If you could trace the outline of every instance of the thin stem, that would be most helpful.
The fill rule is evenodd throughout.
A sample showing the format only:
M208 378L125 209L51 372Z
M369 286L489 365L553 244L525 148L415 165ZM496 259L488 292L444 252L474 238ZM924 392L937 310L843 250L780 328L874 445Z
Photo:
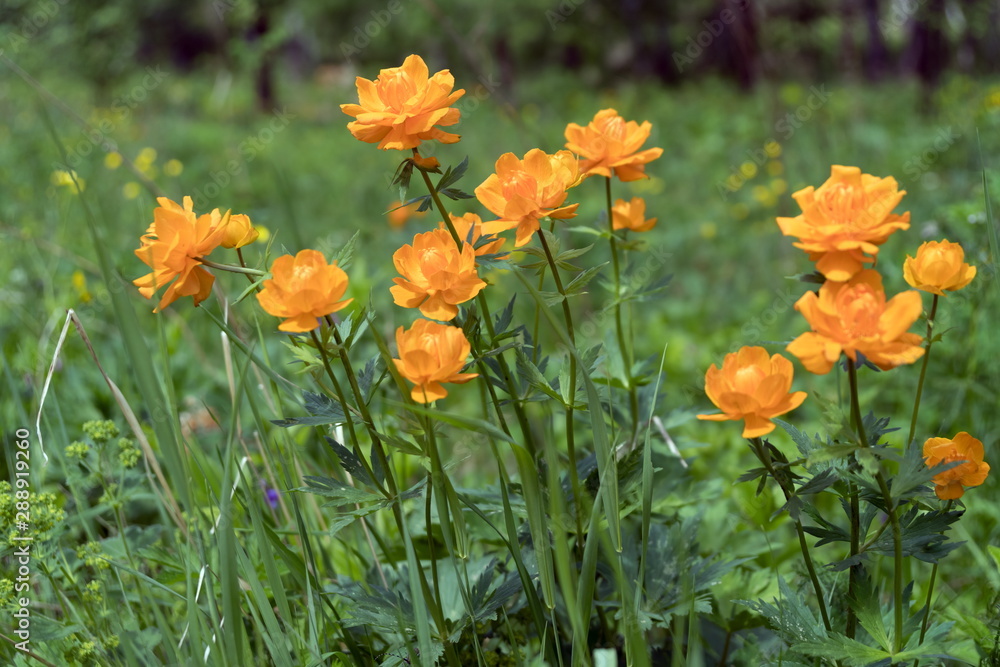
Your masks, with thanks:
M622 320L620 271L617 244L617 237L614 230L611 180L609 176L605 181L606 205L610 248L612 260L615 296L615 315L616 333L620 351L627 376L630 410L632 424L631 441L634 443L637 436L639 424L637 389L632 376L632 353L630 341L626 340Z
M533 457L537 453L537 447L529 422L505 357L501 354L497 354L496 359L521 429L524 442ZM423 178L426 186L447 228L456 244L461 248L463 241L458 234L442 201L428 174L418 168ZM481 320L487 329L491 345L496 345L496 334L492 317L484 291L480 291L476 297L478 305L482 314ZM475 340L470 342L476 347L475 352L478 361L478 365L484 378L488 377L488 369L482 361L482 354ZM495 401L498 417L502 421L499 403Z
M938 568L938 564L936 561L933 566L928 586L928 591L926 599L917 648L922 645L928 628L929 622L930 612ZM953 501L949 500L945 508L945 512L949 512L953 505ZM913 667L919 667L919 660L916 660ZM935 296L935 306L936 304L936 294Z
M207 267L208 267L231 272L244 274L252 276L262 276L267 275L265 271L250 268L242 266L238 266L218 263L203 257L198 259L198 262Z
M939 297L935 294L933 298L931 311L927 319L927 332L925 352L923 362L921 367L911 420L909 433L905 445L907 447L911 446L916 431L916 427L919 410L926 373L929 363L931 348L933 341L932 337L933 333L934 322L939 301Z
M324 345L314 329L309 332L319 353L326 371L332 383L338 399L342 406L351 441L356 450L357 457L364 467L367 475L378 487L381 493L388 498L396 495L394 490L390 495L378 482L370 466L360 450L357 435L350 412L350 408L339 381L334 372Z
M575 449L574 409L577 381L577 367L576 356L570 352L569 359L569 375L570 379L569 398L569 403L566 407L565 422L570 479L574 498L577 538L576 545L578 552L581 548L581 538L583 534L581 497ZM539 229L538 236L552 272L556 288L562 297L562 308L571 344L575 346L575 336L571 309L568 302L568 298L553 256L543 231ZM582 552L577 555L582 557ZM549 464L554 465L555 461Z
M850 555L853 559L860 554L860 501L859 492L854 482L848 482L850 533ZM852 420L858 433L860 441L867 445L867 441L860 413L860 408L857 393L857 371L854 360L847 358L846 362L848 369ZM857 595L858 581L862 572L860 562L850 566L848 586L848 599L855 599ZM847 610L847 623L845 633L847 637L853 639L856 633L857 619L854 609L848 603Z
M896 504L893 500L885 475L880 469L875 476L886 505L893 533L894 553L894 652L901 652L903 644L903 626L902 583L903 565L901 528ZM857 370L854 362L848 358L848 370L851 394L852 414L861 447L868 448L870 444L864 428L859 404ZM857 554L854 550L853 516L852 519L852 556ZM854 503L856 495L851 498Z
M824 626L828 632L832 630L826 606L823 589L818 577L810 554L804 529L799 518L792 518L795 524L804 561L817 598ZM760 437L749 439L756 454L770 475L779 485L787 501L791 499L795 489L787 489L785 478L778 476L769 452Z

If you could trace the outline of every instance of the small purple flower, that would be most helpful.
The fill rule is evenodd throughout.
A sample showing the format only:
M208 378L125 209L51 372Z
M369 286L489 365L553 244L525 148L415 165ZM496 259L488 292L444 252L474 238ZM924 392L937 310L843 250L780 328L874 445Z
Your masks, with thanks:
M277 490L269 486L264 480L260 480L260 486L265 492L265 496L269 505L273 510L277 507L279 499L279 494Z

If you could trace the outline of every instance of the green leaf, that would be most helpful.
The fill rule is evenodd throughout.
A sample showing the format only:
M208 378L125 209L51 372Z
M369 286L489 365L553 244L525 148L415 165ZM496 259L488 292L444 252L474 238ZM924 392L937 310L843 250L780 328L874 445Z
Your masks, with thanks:
M368 492L348 485L335 479L323 477L306 476L302 479L307 483L307 487L300 487L292 490L311 493L333 499L343 504L366 503L384 500L381 495Z
M436 189L440 192L444 189L458 182L465 174L469 165L469 158L467 155L458 166L453 169L449 166L438 182Z
M334 260L338 267L345 271L351 265L356 248L358 239L360 235L360 230L357 230L352 236L339 250Z
M853 667L866 667L872 664L893 657L890 652L868 646L858 641L847 637L839 633L835 633L831 636L818 641L809 641L801 643L795 646L796 650L807 655L826 659Z
M372 487L373 483L359 457L350 450L328 435L323 437L337 456L342 466L354 479L359 481L367 486Z
M303 406L310 416L288 418L277 420L271 420L271 423L283 428L301 425L314 426L346 423L346 418L340 405L327 396L306 391L303 395Z
M568 285L566 285L564 290L567 296L573 296L582 293L587 284L596 276L606 263L588 268L575 277Z

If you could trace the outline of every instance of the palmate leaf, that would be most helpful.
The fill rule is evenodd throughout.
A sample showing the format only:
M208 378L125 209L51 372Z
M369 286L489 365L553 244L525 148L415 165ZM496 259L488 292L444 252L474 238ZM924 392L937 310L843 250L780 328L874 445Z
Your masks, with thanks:
M277 420L271 420L271 423L283 428L302 425L314 426L346 423L346 418L340 405L328 396L305 391L303 395L303 405L309 416L288 418ZM359 418L355 418L356 423Z
M921 513L917 507L912 507L900 520L902 535L902 550L904 556L913 556L925 562L935 563L963 543L960 542L950 542L944 532L964 514L960 511L946 511L937 510ZM869 548L874 552L886 555L893 555L894 547L891 535L887 531Z
M450 165L439 180L436 188L439 192L458 182L465 174L469 165L469 158L467 155L458 166L453 169Z
M773 604L762 601L735 600L736 603L746 606L765 618L782 639L794 646L809 642L821 642L826 636L826 631L822 623L805 604L800 596L791 590L784 578L779 575L778 579L780 598L774 599Z
M888 667L892 656L890 652L881 649L868 646L854 639L849 638L839 633L835 633L830 636L819 640L803 642L795 645L795 650L806 655L822 658L850 667L865 667L883 662Z
M374 486L372 481L359 458L349 449L329 436L324 436L324 438L337 456L343 468L356 480L369 487Z
M335 500L337 504L371 503L384 500L383 496L350 486L338 480L324 477L304 476L303 480L308 486L294 489L296 491L312 493Z

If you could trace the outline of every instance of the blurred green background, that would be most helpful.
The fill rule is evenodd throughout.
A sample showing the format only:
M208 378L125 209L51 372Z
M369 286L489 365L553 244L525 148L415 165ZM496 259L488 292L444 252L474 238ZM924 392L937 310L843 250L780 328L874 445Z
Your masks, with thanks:
M830 0L803 2L512 0L501 4L424 0L364 3L212 1L13 1L0 8L0 324L4 363L2 414L5 436L33 420L66 308L76 308L108 372L127 393L133 387L109 309L108 290L125 288L146 269L132 254L155 206L151 182L174 201L191 194L200 212L218 207L248 214L271 233L275 251L315 247L331 255L359 231L359 251L351 271L351 296L374 305L385 333L409 318L390 303L391 253L433 223L416 218L395 229L384 215L399 195L389 184L401 156L352 139L338 105L357 100L353 82L418 52L434 71L449 68L465 92L458 145L428 147L446 166L471 157L463 189L470 191L487 177L501 152L562 149L567 122L586 123L602 108L615 107L625 118L654 124L649 146L661 146L665 155L647 168L651 179L615 186L615 197L644 196L659 225L645 237L651 249L631 260L638 279L674 278L667 289L633 312L640 356L655 358L666 350L660 413L699 478L720 480L720 492L735 499L718 510L727 522L766 523L773 507L751 500L752 489L728 484L750 463L737 429L695 422L692 415L711 408L700 389L706 368L740 345L771 343L775 351L805 328L790 306L807 287L790 277L812 270L807 257L780 234L773 218L799 212L790 193L826 180L831 164L855 165L876 176L894 176L907 193L899 210L911 211L912 227L886 242L878 261L889 291L903 290L902 260L927 239L960 241L980 273L971 287L942 301L945 338L935 350L917 438L968 431L985 442L988 461L997 462L1000 336L1000 278L991 248L987 207L1000 199L1000 1ZM169 308L161 330L149 314L153 304L131 293L136 313L153 342L172 353L166 365L180 403L196 415L228 406L225 370L211 358L218 331L185 300ZM64 447L82 420L115 415L115 407L83 344L71 335L55 375L49 426L53 446ZM943 596L988 577L969 607L986 611L1000 581L986 546L997 543L996 474L973 497L957 536L970 542L948 562L954 576L942 578ZM907 424L918 367L863 376L862 405ZM84 185L83 198L101 224L102 244L123 280L109 287L100 277L75 184L63 173L69 165ZM581 201L579 225L596 223L604 200L597 183L583 183L567 201ZM801 370L796 385L836 401L837 375L811 377ZM801 429L819 431L826 417L811 400L793 415ZM605 295L597 283L578 308L594 317ZM501 273L489 276L501 305L515 284ZM232 298L246 286L228 275L218 281ZM591 237L563 232L563 244L585 245ZM725 533L706 536L706 549L724 546ZM484 212L473 199L453 210ZM605 261L606 249L597 247L586 260Z

